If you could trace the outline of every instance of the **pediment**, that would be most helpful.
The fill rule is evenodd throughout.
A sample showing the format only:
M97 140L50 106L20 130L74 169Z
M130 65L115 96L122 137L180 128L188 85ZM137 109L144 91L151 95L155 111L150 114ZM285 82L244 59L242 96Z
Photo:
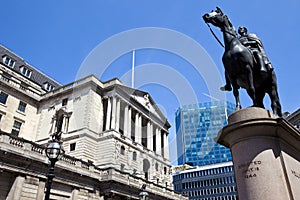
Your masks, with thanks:
M145 110L149 112L157 118L160 119L161 122L166 122L166 126L170 126L165 116L157 106L152 98L149 93L139 90L130 88L125 86L121 86L119 85L118 87L129 96L130 96L130 99L133 100L138 103L138 105L143 107L144 109Z

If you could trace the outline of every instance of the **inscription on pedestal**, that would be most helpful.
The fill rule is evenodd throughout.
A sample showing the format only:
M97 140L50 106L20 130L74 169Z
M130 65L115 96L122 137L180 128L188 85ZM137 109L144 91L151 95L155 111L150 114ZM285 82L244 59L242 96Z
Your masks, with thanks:
M238 166L238 171L239 169L244 176L244 178L248 179L257 177L258 176L258 172L260 171L262 163L262 161L258 160L254 161L248 162L247 163L243 163L239 165Z
M297 172L293 170L291 170L292 174L296 177L300 179L300 172Z

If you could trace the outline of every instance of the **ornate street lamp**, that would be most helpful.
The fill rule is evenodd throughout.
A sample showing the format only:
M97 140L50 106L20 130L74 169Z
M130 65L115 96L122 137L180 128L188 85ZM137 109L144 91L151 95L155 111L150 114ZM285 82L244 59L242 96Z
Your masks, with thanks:
M49 200L51 187L53 178L55 177L54 172L54 168L55 164L63 155L65 151L61 143L62 143L60 139L60 134L55 134L52 136L52 140L50 140L47 147L46 148L46 155L50 161L50 167L48 175L48 181L47 179L46 189L45 200Z
M146 186L144 183L143 186L141 188L139 195L139 199L142 200L148 200L148 196L149 196L148 192L146 190Z

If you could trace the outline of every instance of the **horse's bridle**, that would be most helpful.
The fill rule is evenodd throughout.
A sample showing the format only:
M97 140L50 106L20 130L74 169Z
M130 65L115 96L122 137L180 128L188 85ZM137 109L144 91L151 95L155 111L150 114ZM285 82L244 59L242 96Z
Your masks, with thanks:
M224 48L225 48L225 47L220 40L213 31L210 25L209 26L209 22L206 22L206 23L208 26L211 32L220 45ZM224 29L221 29L222 32L227 33L235 37L236 37L236 35ZM221 16L224 17L224 16L225 15Z
M205 23L208 25L208 26L211 32L220 45L224 48L225 48L221 41L219 39L215 34L211 28L208 22Z

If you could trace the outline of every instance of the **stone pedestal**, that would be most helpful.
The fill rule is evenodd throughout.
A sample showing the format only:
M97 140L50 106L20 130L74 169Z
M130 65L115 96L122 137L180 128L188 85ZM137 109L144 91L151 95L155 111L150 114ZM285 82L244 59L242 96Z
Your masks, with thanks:
M300 199L300 132L284 119L275 117L272 113L264 109L252 107L237 111L228 117L228 125L221 130L216 138L217 142L231 149L233 159L238 195L240 200L295 200Z

